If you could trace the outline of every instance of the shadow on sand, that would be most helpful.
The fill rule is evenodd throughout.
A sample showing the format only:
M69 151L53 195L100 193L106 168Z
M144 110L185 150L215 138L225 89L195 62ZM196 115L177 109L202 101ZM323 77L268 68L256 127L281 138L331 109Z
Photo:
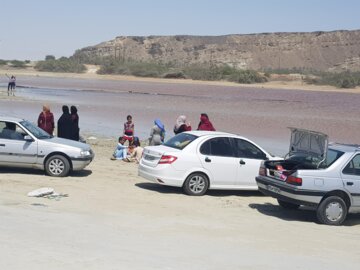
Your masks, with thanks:
M297 210L293 210L285 209L280 206L269 203L263 204L249 204L249 208L255 209L259 212L263 214L281 219L287 221L294 221L307 222L318 223L316 215L316 209L308 207L302 206ZM360 214L349 214L346 219L342 225L345 226L352 226L360 224Z
M17 168L4 167L0 168L0 173L15 174L30 175L28 174L35 175L46 175L44 171L39 169L23 168ZM79 171L71 171L68 176L75 177L86 177L92 174L92 171L90 170L83 170Z
M315 209L310 207L302 206L297 210L291 210L285 209L280 206L276 204L267 203L261 204L251 203L249 207L256 210L262 214L273 217L281 219L285 221L292 221L318 223ZM224 197L230 196L253 197L261 197L266 196L258 191L225 190L210 190L203 196ZM164 194L184 194L182 188L178 187L167 186L154 183L149 183L138 183L134 186L151 191L153 191ZM349 214L347 218L343 224L343 226L349 226L360 225L360 214Z
M252 197L252 196L256 197L260 197L264 196L263 194L257 191L252 191L230 190L208 190L204 196L224 197L229 196L235 196ZM172 194L170 193L177 194L183 194L185 195L182 189L183 188L177 187L167 186L154 183L149 183L145 182L147 183L138 183L134 185L140 188L152 191L155 191L159 193Z

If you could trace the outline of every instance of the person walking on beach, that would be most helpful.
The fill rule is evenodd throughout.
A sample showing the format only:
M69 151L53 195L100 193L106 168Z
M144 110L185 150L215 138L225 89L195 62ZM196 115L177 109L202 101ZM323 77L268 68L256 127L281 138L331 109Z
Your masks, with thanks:
M129 141L129 145L133 143L134 137L134 123L132 121L132 117L133 116L129 115L127 117L127 122L124 123L123 137L126 143L126 139L127 140Z
M175 134L181 133L187 131L191 131L191 127L190 123L186 123L186 117L185 115L181 115L177 118L176 123L174 127L174 130L173 130Z
M57 124L58 126L58 137L67 139L71 139L72 129L72 122L71 117L68 106L64 105L63 104L62 109L63 113L59 119Z
M205 113L201 113L200 120L198 127L197 131L198 130L215 131L215 129L209 119L208 115Z
M47 104L43 105L43 109L38 118L38 127L42 129L48 133L48 134L53 135L54 127L55 127L54 122L54 118L53 114L50 110L50 108Z
M8 86L8 97L11 93L11 95L14 95L14 93L16 85L16 78L13 74L10 78L7 74L5 74L8 78L9 79Z
M154 122L154 126L151 128L149 141L149 145L151 146L155 145L159 145L163 143L164 142L165 134L165 128L161 121L158 119L157 118Z
M71 106L70 110L71 112L72 129L71 130L71 139L77 141L81 140L80 139L79 128L79 117L77 112L77 108L75 106Z

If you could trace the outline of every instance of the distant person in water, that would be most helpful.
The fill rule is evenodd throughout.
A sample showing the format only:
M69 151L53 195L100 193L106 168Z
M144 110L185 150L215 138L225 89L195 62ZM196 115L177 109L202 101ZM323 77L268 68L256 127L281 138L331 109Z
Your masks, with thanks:
M126 143L126 140L129 141L129 145L133 143L134 137L134 124L132 120L132 116L130 115L128 115L127 118L127 122L124 123L123 136L123 137Z
M78 141L80 140L79 127L79 117L77 112L77 108L75 106L71 106L70 110L71 112L71 119L72 123L71 138L73 140Z
M16 78L13 74L10 78L7 74L5 74L8 78L9 79L8 86L8 95L12 94L13 96L14 94L14 93L16 86Z
M71 117L68 106L64 105L62 108L63 113L59 119L57 124L58 126L58 137L67 139L71 139L72 135L72 127L73 125Z
M177 118L176 123L174 127L174 130L173 130L175 134L181 133L187 131L191 131L191 127L189 122L188 124L186 121L186 117L185 115L181 115Z
M151 128L149 141L149 145L151 146L155 145L159 145L163 143L164 142L165 134L165 128L161 121L158 119L157 118L154 122L154 126Z
M197 131L198 130L213 131L215 131L215 129L209 119L208 115L206 113L202 113L200 117L200 121L198 127Z
M54 118L53 114L50 110L50 108L47 104L43 105L43 109L38 118L38 127L42 129L48 133L48 134L53 135L54 128L55 126L54 122Z

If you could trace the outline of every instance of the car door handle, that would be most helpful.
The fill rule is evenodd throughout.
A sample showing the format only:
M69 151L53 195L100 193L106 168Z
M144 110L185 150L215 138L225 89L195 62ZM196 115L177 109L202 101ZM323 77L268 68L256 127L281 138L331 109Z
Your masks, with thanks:
M245 165L247 163L245 161L241 159L239 162L241 165Z
M205 162L211 162L211 159L207 157L205 158Z
M1 147L5 147L5 144L0 144Z
M346 184L349 186L351 186L355 183L351 182L348 182Z

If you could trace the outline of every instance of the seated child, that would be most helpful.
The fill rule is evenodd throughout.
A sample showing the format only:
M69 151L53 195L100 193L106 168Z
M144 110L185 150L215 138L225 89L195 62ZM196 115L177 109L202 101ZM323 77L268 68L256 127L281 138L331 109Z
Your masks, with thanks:
M118 142L118 144L111 158L111 160L122 160L126 158L127 156L127 149L128 147L124 145L125 141L126 140L122 137L119 137Z
M142 156L143 150L144 149L140 146L140 142L138 137L134 137L134 141L132 145L129 146L128 151L128 155L126 159L123 160L130 162L134 162L139 163Z

